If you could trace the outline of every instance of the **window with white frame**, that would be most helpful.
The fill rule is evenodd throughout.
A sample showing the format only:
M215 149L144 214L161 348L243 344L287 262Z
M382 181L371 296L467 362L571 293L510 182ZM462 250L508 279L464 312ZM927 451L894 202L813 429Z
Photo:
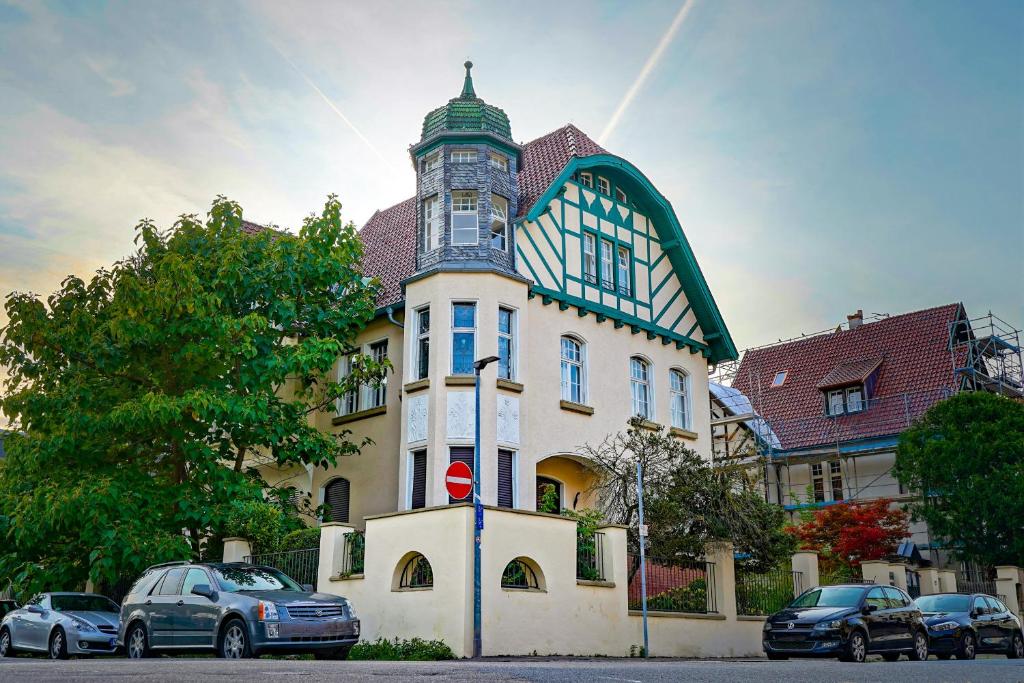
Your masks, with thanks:
M630 252L628 248L620 245L617 250L617 287L620 294L626 296L631 296L632 290L630 256Z
M585 281L594 284L598 283L597 274L596 236L590 233L584 232L583 237L583 252L584 258L583 269Z
M827 407L829 415L841 415L844 411L844 394L843 390L834 390L829 392L828 393L828 400Z
M617 201L624 204L627 203L628 198L625 192L616 186L615 191L615 196Z
M438 195L427 198L423 202L423 229L422 248L424 252L432 251L440 246L442 233L441 216Z
M452 305L452 355L451 370L453 375L472 375L474 371L473 364L475 359L476 303L459 302Z
M831 461L829 464L831 491L833 501L841 501L844 499L842 475L841 470L841 465L839 461Z
M379 385L366 387L367 393L367 397L366 408L372 408L379 407L385 405L386 399L386 380L382 379ZM386 360L388 351L388 342L386 339L370 344L369 349L369 354L376 363L382 363Z
M585 368L584 346L579 340L568 336L561 336L561 398L566 401L583 405L586 401Z
M477 204L477 191L454 191L451 193L452 199L452 244L459 245L474 245L478 243L479 237L479 230Z
M497 249L504 251L508 249L508 203L506 199L499 195L491 194L491 221L490 225L491 233L491 247Z
M498 378L512 380L515 376L515 312L511 309L504 307L499 307L498 314Z
M591 173L587 172L582 172L579 174L580 184L592 189L593 187L593 177Z
M422 158L421 165L421 172L428 172L436 169L440 167L441 159L441 155L440 151L435 151Z
M359 408L359 390L358 386L353 386L340 397L336 401L336 411L338 415L346 415L358 412ZM341 358L338 363L338 383L344 382L355 369L358 356L358 352L353 352Z
M632 403L632 411L634 415L647 419L653 419L653 409L650 364L645 360L639 357L631 357L630 362L630 372Z
M814 463L810 465L811 473L813 496L815 502L825 502L825 485L823 473L823 468L821 463Z
M611 194L609 181L606 178L598 176L597 181L597 187L598 191L605 195L609 195Z
M414 379L423 379L428 377L429 371L430 325L430 312L429 307L424 307L417 310L415 316L416 343L415 350L416 357L412 366L415 368Z
M689 376L679 369L672 369L670 375L671 426L681 429L690 429L689 390Z
M855 387L851 387L846 390L846 411L852 413L861 411L865 408L863 396L863 389L860 385Z
M500 154L493 152L489 152L489 165L493 168L507 172L508 170L508 158Z
M610 241L601 239L601 283L604 288L614 290L614 267L613 245Z
M478 159L478 154L476 150L472 149L456 149L451 152L451 161L454 163L467 163L476 162Z

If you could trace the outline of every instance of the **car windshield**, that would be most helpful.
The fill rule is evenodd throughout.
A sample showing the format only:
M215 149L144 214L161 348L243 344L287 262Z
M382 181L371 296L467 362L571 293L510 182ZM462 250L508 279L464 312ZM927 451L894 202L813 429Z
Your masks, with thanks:
M863 593L863 589L858 587L831 586L813 589L802 595L789 605L793 608L824 607L854 607L858 604Z
M930 595L918 598L915 603L922 612L968 612L970 609L970 596L964 595Z
M77 611L89 611L118 613L120 609L117 605L107 598L102 596L86 595L51 595L51 606L53 610L58 612Z
M213 569L218 581L221 590L228 592L239 592L269 590L302 591L302 588L286 575L275 569L263 567L218 567Z

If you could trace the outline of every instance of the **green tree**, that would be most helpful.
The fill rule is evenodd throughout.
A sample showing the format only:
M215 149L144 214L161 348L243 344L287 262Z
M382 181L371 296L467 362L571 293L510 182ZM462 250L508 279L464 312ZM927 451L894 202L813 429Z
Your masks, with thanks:
M184 215L167 231L146 220L137 227L137 252L94 275L88 283L72 275L44 302L30 293L12 293L5 302L9 323L0 336L0 361L9 371L0 407L16 431L7 438L8 461L0 481L0 576L11 576L19 590L73 588L88 578L102 584L135 574L152 562L201 556L222 534L229 519L248 501L263 501L265 484L245 462L302 463L325 468L364 445L316 429L311 418L360 383L381 382L387 367L360 356L353 374L339 382L330 371L374 314L375 285L360 272L361 246L353 224L341 222L341 204L331 196L320 214L307 217L297 235L277 230L243 231L241 207L221 197L215 201L206 221Z
M947 547L963 559L988 564L1024 564L1024 408L1024 404L998 395L981 392L964 392L934 405L916 424L901 435L897 452L895 473L900 482L919 497L909 505L913 519L926 521L935 537L947 540Z
M652 555L671 561L687 561L704 555L708 543L728 539L745 558L741 561L752 571L764 571L777 566L795 550L797 544L785 530L785 514L781 507L767 502L746 469L740 464L713 465L663 430L653 430L644 426L642 421L632 420L625 431L613 435L597 446L585 446L581 451L598 469L598 479L594 488L608 521L628 525L628 544L633 553L639 550L637 531L639 506L636 491L636 465L640 462L644 475L644 502Z

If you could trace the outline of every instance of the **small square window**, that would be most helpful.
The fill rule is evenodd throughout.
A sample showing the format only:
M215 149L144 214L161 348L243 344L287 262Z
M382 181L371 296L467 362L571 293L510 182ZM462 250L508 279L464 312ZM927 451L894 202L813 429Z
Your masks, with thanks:
M425 156L422 160L422 172L428 172L440 167L440 160L441 156L440 152L436 151Z
M478 159L477 151L472 149L464 149L460 150L453 150L451 154L451 161L454 163L465 163L476 162Z
M505 156L491 152L489 155L489 165L493 168L507 172L508 170L508 160Z
M776 374L774 378L771 386L774 387L782 386L787 378L788 371L781 371Z
M608 180L602 177L598 177L597 182L597 188L599 192L606 195L610 195L610 184Z
M615 196L617 201L624 204L628 201L628 198L624 191L617 187L616 186L615 192Z
M592 189L593 187L593 177L591 173L587 172L581 172L579 176L580 183L585 186Z

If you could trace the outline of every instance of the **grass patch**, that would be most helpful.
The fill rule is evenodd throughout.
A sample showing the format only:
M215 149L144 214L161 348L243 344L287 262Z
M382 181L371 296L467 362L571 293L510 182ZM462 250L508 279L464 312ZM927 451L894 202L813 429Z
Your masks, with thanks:
M393 641L382 638L372 642L360 642L353 646L347 659L354 660L418 661L434 661L455 659L454 653L443 641L435 640L427 641L419 638L405 639L400 640L396 637Z

